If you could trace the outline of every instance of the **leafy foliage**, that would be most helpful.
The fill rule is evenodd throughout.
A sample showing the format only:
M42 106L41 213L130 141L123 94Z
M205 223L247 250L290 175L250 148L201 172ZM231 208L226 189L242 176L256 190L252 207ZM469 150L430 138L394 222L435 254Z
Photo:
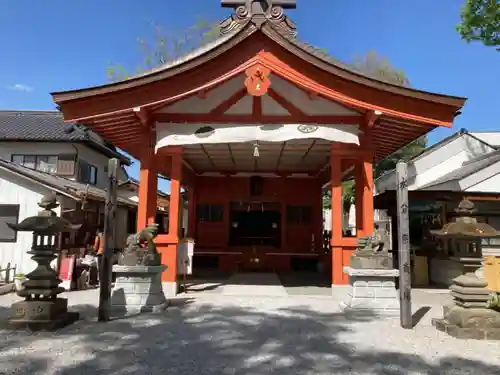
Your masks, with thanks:
M153 39L149 40L142 38L137 39L139 50L143 57L141 63L132 74L120 64L107 66L107 75L109 80L114 82L124 80L129 78L133 75L149 71L166 63L187 54L193 50L214 40L219 36L219 24L209 22L200 18L193 25L186 30L178 33L167 33L159 26L155 24L155 34Z
M394 67L387 58L379 55L374 51L368 51L365 55L356 57L351 65L356 70L371 77L390 83L406 87L410 87L410 82L403 71Z
M466 0L460 14L461 18L461 23L457 26L457 30L460 34L462 38L468 42L475 41L481 41L487 46L496 46L500 52L500 0Z
M374 78L390 83L406 87L410 87L410 82L403 71L394 67L386 57L381 56L373 51L369 51L366 55L356 57L350 65L350 67L359 72ZM374 178L378 177L387 171L392 170L396 167L397 162L401 160L407 161L419 154L426 148L427 142L426 136L423 136L400 149L391 155L375 164L374 169ZM355 185L353 179L348 181L344 181L342 187L344 212L348 212L350 205L354 203L355 199ZM324 208L331 208L331 199L329 190L324 197Z

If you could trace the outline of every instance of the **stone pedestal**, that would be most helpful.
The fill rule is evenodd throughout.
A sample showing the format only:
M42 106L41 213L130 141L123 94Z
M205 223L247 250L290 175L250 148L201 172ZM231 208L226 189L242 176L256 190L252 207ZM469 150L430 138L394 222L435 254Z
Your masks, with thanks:
M133 266L115 265L113 271L116 275L116 280L111 297L111 306L113 315L134 315L143 312L162 312L167 308L168 302L163 292L161 280L161 275L168 267L164 265L154 266Z
M399 315L399 299L397 291L395 287L395 278L399 276L399 271L395 269L359 269L348 267L344 267L344 271L349 275L350 290L349 291L348 299L344 304L345 309L359 311L365 311L368 313L387 316L395 316Z
M13 328L26 328L34 330L54 330L70 324L78 320L80 315L76 312L67 312L67 299L63 298L57 298L52 300L25 300L12 304L9 322Z
M495 311L487 308L487 302L489 298L489 292L486 287L487 283L483 280L478 278L473 274L459 276L453 280L453 285L449 288L454 299L454 305L443 307L443 318L432 320L432 324L439 330L445 332L454 337L464 339L500 340L500 312Z

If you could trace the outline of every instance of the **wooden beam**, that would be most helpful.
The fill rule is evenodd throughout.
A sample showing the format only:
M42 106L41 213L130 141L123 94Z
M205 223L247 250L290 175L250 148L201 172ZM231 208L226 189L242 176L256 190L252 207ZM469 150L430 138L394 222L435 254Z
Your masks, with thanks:
M237 170L227 170L215 169L213 170L203 171L199 171L197 175L202 175L208 173L218 173L222 175L228 175L233 176L239 173L248 174L256 173L263 174L273 174L279 176L289 176L293 174L300 174L309 175L313 174L312 176L316 175L316 170L285 170L279 171L266 169L258 170L251 169Z
M277 161L276 170L278 170L280 165L281 159L285 148L287 144L286 140L285 142L283 142L281 147Z
M211 111L209 115L212 116L218 116L222 115L234 105L247 95L247 90L245 89L241 89L233 94L233 95L226 100L224 101Z
M127 129L103 129L97 128L99 129L95 129L100 133L105 134L116 134L117 130L120 134L120 139L129 135L139 135L143 134L137 129L125 128Z
M252 115L256 117L261 117L262 115L262 97L260 96L253 96L252 107Z
M303 162L309 154L313 148L316 143L316 141L317 140L313 139L310 145L304 154L301 159L301 162Z
M367 112L365 116L365 124L366 128L371 129L373 128L376 122L380 117L381 114L383 114L379 111L375 111L371 110Z
M124 112L121 113L113 116L109 116L97 117L90 121L86 121L85 123L87 124L94 125L109 123L113 123L122 121L126 120L135 119L134 113L128 112L122 113Z
M232 162L234 166L236 166L236 162L231 148L231 145L228 143L227 145L229 154Z
M201 144L200 146L202 150L207 157L210 163L215 170L216 168L215 164L213 160L210 156L205 147Z
M138 119L141 124L144 128L148 127L150 122L150 117L148 113L144 107L137 107L133 109L133 111L135 115Z
M155 114L153 120L159 122L188 123L217 123L264 124L282 124L297 123L306 124L310 123L319 124L358 125L362 124L364 120L364 116L306 116L302 117L292 116L270 116L264 115L260 116L248 115L233 115L195 114L184 114L180 113L170 114L163 113L161 114Z
M298 117L298 118L307 117L305 113L303 112L292 103L277 93L273 88L269 88L268 91L268 95L274 100L281 106L287 110L290 114L290 115Z
M124 122L120 121L104 123L100 123L89 125L89 126L92 130L103 129L115 128L126 129L130 128L131 129L142 129L140 125L137 120L132 120L134 121L128 121Z

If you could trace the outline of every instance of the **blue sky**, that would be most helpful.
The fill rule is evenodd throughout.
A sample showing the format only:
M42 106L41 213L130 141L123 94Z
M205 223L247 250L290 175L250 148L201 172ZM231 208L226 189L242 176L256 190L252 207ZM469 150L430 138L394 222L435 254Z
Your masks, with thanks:
M221 9L219 0L71 0L50 0L44 1L22 0L0 0L0 43L2 50L0 61L0 109L54 109L49 92L106 83L106 65L119 63L133 69L142 60L136 39L152 37L155 23L167 31L181 31L192 25L198 16L208 20L219 20L229 13L229 9ZM439 129L431 133L429 140L435 142L461 128L477 131L496 130L500 125L500 95L500 53L479 43L468 44L461 40L455 29L463 0L297 0L297 11L288 11L298 26L300 38L314 45L328 49L329 53L345 61L372 50L388 58L393 65L404 70L415 88L468 97L463 113L456 121L453 129ZM137 163L129 170L132 176L137 177ZM169 190L164 181L160 186Z

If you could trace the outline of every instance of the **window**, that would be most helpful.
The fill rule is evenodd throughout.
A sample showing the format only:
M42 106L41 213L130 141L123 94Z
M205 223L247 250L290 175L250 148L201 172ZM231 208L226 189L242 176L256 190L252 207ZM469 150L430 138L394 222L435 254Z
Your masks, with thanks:
M95 166L88 163L82 160L80 160L79 165L79 176L80 182L96 185L97 183L97 174L98 170Z
M57 156L49 155L12 155L12 162L19 165L32 169L34 169L48 173L57 173L58 158Z
M310 206L292 206L288 205L287 208L287 222L291 224L310 224L312 216L312 210Z
M204 222L222 222L224 215L224 206L222 205L199 204L196 211L197 215L197 220Z
M486 223L493 227L494 229L499 230L500 230L500 216L479 216L475 218L478 220L476 221ZM500 246L500 238L484 238L486 239L482 239L482 245L488 247L495 247L495 248Z
M19 205L10 205L0 204L0 242L17 242L17 232L11 229L6 223L16 224L18 223L19 215Z

